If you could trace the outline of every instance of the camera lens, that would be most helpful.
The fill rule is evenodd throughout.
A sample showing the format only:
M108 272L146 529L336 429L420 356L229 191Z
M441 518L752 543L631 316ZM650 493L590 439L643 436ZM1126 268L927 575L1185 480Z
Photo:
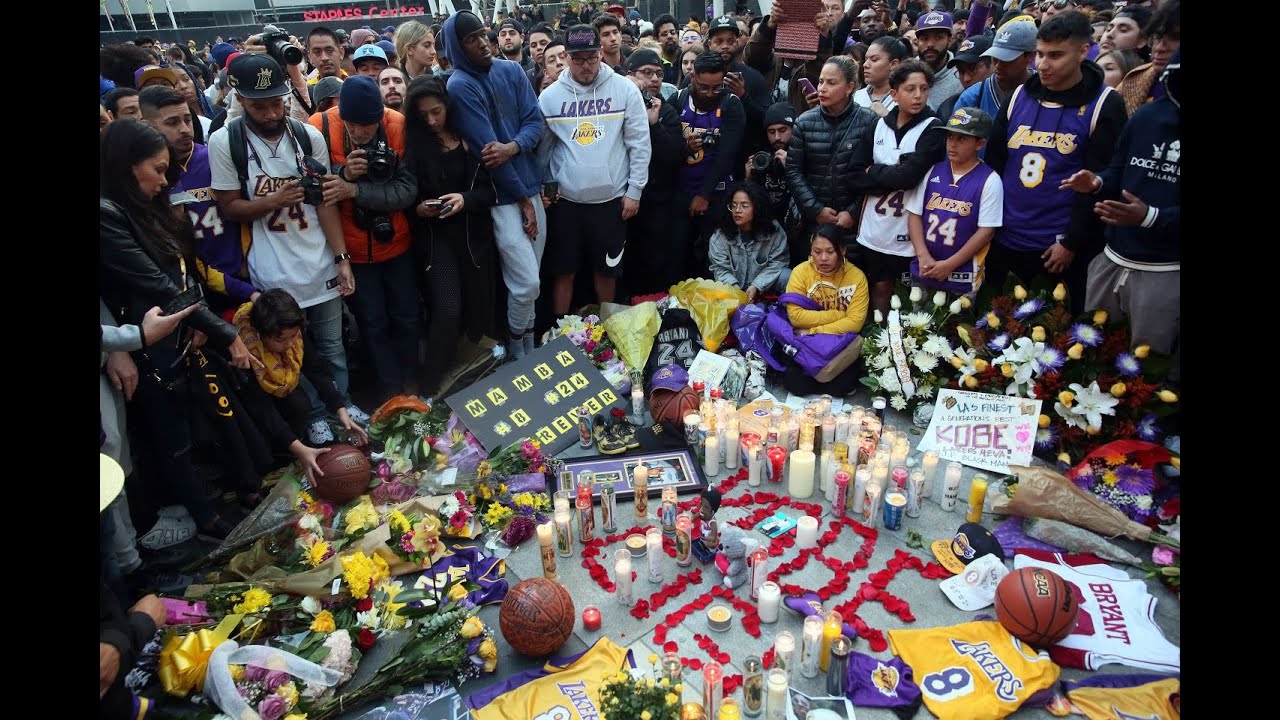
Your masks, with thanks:
M284 41L277 42L277 51L287 65L300 65L303 59L302 51L295 46Z
M772 164L773 156L766 152L761 151L754 154L752 158L753 167L758 171L762 171L766 169Z

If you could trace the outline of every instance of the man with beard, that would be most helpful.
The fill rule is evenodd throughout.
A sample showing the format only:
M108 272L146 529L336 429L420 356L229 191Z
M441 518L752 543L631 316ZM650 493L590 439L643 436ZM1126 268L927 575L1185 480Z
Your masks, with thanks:
M377 80L385 107L402 112L403 101L405 96L407 83L403 71L394 67L388 67L380 73Z
M663 73L663 82L678 85L680 44L679 39L681 29L679 24L671 14L661 14L654 22L654 28L657 40L662 46L661 56Z
M803 221L788 188L785 165L795 114L790 102L777 102L767 110L764 119L765 129L769 150L760 152L769 155L769 164L763 169L756 168L755 157L748 161L746 168L746 177L762 186L769 198L772 217L779 221L787 235L792 267L801 263L808 254L808 241L802 235Z
M955 107L978 107L994 118L998 117L1014 91L1032 77L1030 68L1035 55L1037 29L1033 21L1025 17L1007 22L998 29L990 47L982 55L992 61L992 72L990 76L966 88L955 103ZM979 150L979 156L985 158L985 148Z
M512 18L506 18L498 27L498 46L502 58L520 64L523 70L527 72L535 68L534 60L524 52L523 42L524 38L523 29L519 22Z
M446 56L455 70L448 80L449 112L474 155L478 153L492 176L497 198L490 211L504 279L508 289L508 351L519 360L534 350L533 326L540 287L539 269L546 238L546 216L540 197L542 175L535 153L546 123L527 77L516 63L494 62L483 23L473 12L463 10L452 15L443 25L441 34Z
M916 25L916 34L920 49L919 59L927 65L933 74L933 82L927 102L929 109L935 111L945 101L958 95L964 88L959 79L957 69L949 65L953 54L948 50L953 30L953 22L950 13L935 11L921 14Z
M590 24L599 32L603 63L612 68L622 65L622 22L616 14L608 12L599 14Z
M771 103L771 91L760 72L742 62L739 56L739 38L740 30L736 21L730 16L723 16L714 19L709 28L707 50L720 54L726 69L725 83L727 91L738 97L743 103L746 120L744 140L735 159L734 167L740 167L748 153L763 147L763 117L765 111Z

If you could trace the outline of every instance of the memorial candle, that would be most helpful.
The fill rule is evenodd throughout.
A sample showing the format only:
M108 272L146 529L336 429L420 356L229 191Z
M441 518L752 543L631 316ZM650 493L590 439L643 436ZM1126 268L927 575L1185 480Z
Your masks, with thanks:
M719 474L719 464L720 458L718 438L714 435L707 435L705 442L704 451L705 455L704 462L704 472L708 478Z
M988 487L988 480L986 475L979 473L972 476L969 492L969 504L968 511L966 515L966 521L970 523L979 523L981 520L981 516Z
M831 642L836 638L841 636L843 631L843 617L839 612L832 610L826 613L823 621L822 640L818 656L820 671L825 672L829 671Z
M554 524L550 522L537 525L536 529L539 543L544 577L551 580L558 580L558 571L556 561L556 552L554 546L555 541L554 537L555 533Z
M664 572L663 563L666 555L663 549L663 532L657 528L649 528L646 532L646 551L649 579L652 583L662 583L664 579Z
M931 497L931 492L935 486L936 473L939 457L936 451L929 450L924 453L922 463L922 469L924 474L921 498Z
M615 554L614 575L615 591L619 604L630 607L633 603L632 584L632 563L629 549L624 547L616 549Z
M818 519L807 515L799 518L797 522L796 545L799 550L817 547L817 535Z
M787 716L788 688L789 683L787 672L773 667L768 674L767 689L767 698L765 714L766 720L786 720Z
M718 661L712 660L703 665L703 706L708 718L716 716L723 697L724 670Z
M643 464L638 464L633 471L634 503L634 517L638 520L642 520L647 519L647 515L648 497L647 499L649 469Z
M819 667L819 654L821 650L824 622L824 617L815 614L805 618L802 633L802 651L800 665L801 675L807 678L813 678L818 675Z
M766 581L761 586L758 592L758 602L757 613L762 623L774 623L778 620L781 597L781 590L779 585L772 581Z
M775 637L774 649L775 653L773 667L785 671L789 679L795 662L795 637L790 631L785 630L778 633Z
M584 630L592 632L600 630L602 620L600 611L595 605L589 605L584 608L582 616Z
M725 430L724 442L725 470L738 470L740 458L739 445L740 432L736 426L730 426Z
M944 475L942 500L940 504L943 510L948 512L952 512L956 506L956 502L963 464L954 461L947 464Z
M759 445L752 445L748 451L748 484L751 486L759 486L761 483L761 477L763 470L763 462L762 451Z
M813 494L814 482L815 458L814 454L811 450L799 449L790 454L789 465L789 491L794 498L807 499Z

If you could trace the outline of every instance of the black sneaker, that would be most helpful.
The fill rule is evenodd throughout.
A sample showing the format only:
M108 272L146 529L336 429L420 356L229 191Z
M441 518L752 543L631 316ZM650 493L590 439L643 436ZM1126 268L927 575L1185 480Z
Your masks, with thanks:
M180 545L162 548L157 550L149 550L145 548L139 548L140 556L145 566L152 568L174 568L183 566L191 562L204 553L203 549L196 547L194 543L184 543Z
M219 518L210 528L204 529L200 529L197 534L197 538L203 541L220 545L225 541L227 537L237 526L229 522L223 518Z
M627 449L627 442L619 432L615 425L600 422L595 426L599 429L596 433L599 452L603 455L615 455L624 453Z
M626 449L631 450L641 447L637 437L634 426L622 419L616 419L610 426L613 431L624 444Z

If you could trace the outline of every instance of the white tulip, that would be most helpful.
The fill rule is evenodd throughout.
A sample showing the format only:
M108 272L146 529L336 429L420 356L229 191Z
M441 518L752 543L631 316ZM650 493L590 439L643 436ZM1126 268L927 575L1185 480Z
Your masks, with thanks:
M873 318L875 323L879 324L883 322L883 316L880 310L876 309L878 310L874 310L874 314Z
M933 304L940 307L946 304L946 295L945 291L937 291L933 297Z
M911 290L909 295L910 299L913 303L919 303L923 298L924 294L922 289L918 286L914 286Z
M962 308L961 300L957 299L950 304L949 309L950 313L957 314L961 312Z
M322 609L320 602L315 597L307 596L303 598L300 604L302 610L314 616L318 614Z
M891 296L891 308L896 310L901 308L901 302L898 296L895 294Z

